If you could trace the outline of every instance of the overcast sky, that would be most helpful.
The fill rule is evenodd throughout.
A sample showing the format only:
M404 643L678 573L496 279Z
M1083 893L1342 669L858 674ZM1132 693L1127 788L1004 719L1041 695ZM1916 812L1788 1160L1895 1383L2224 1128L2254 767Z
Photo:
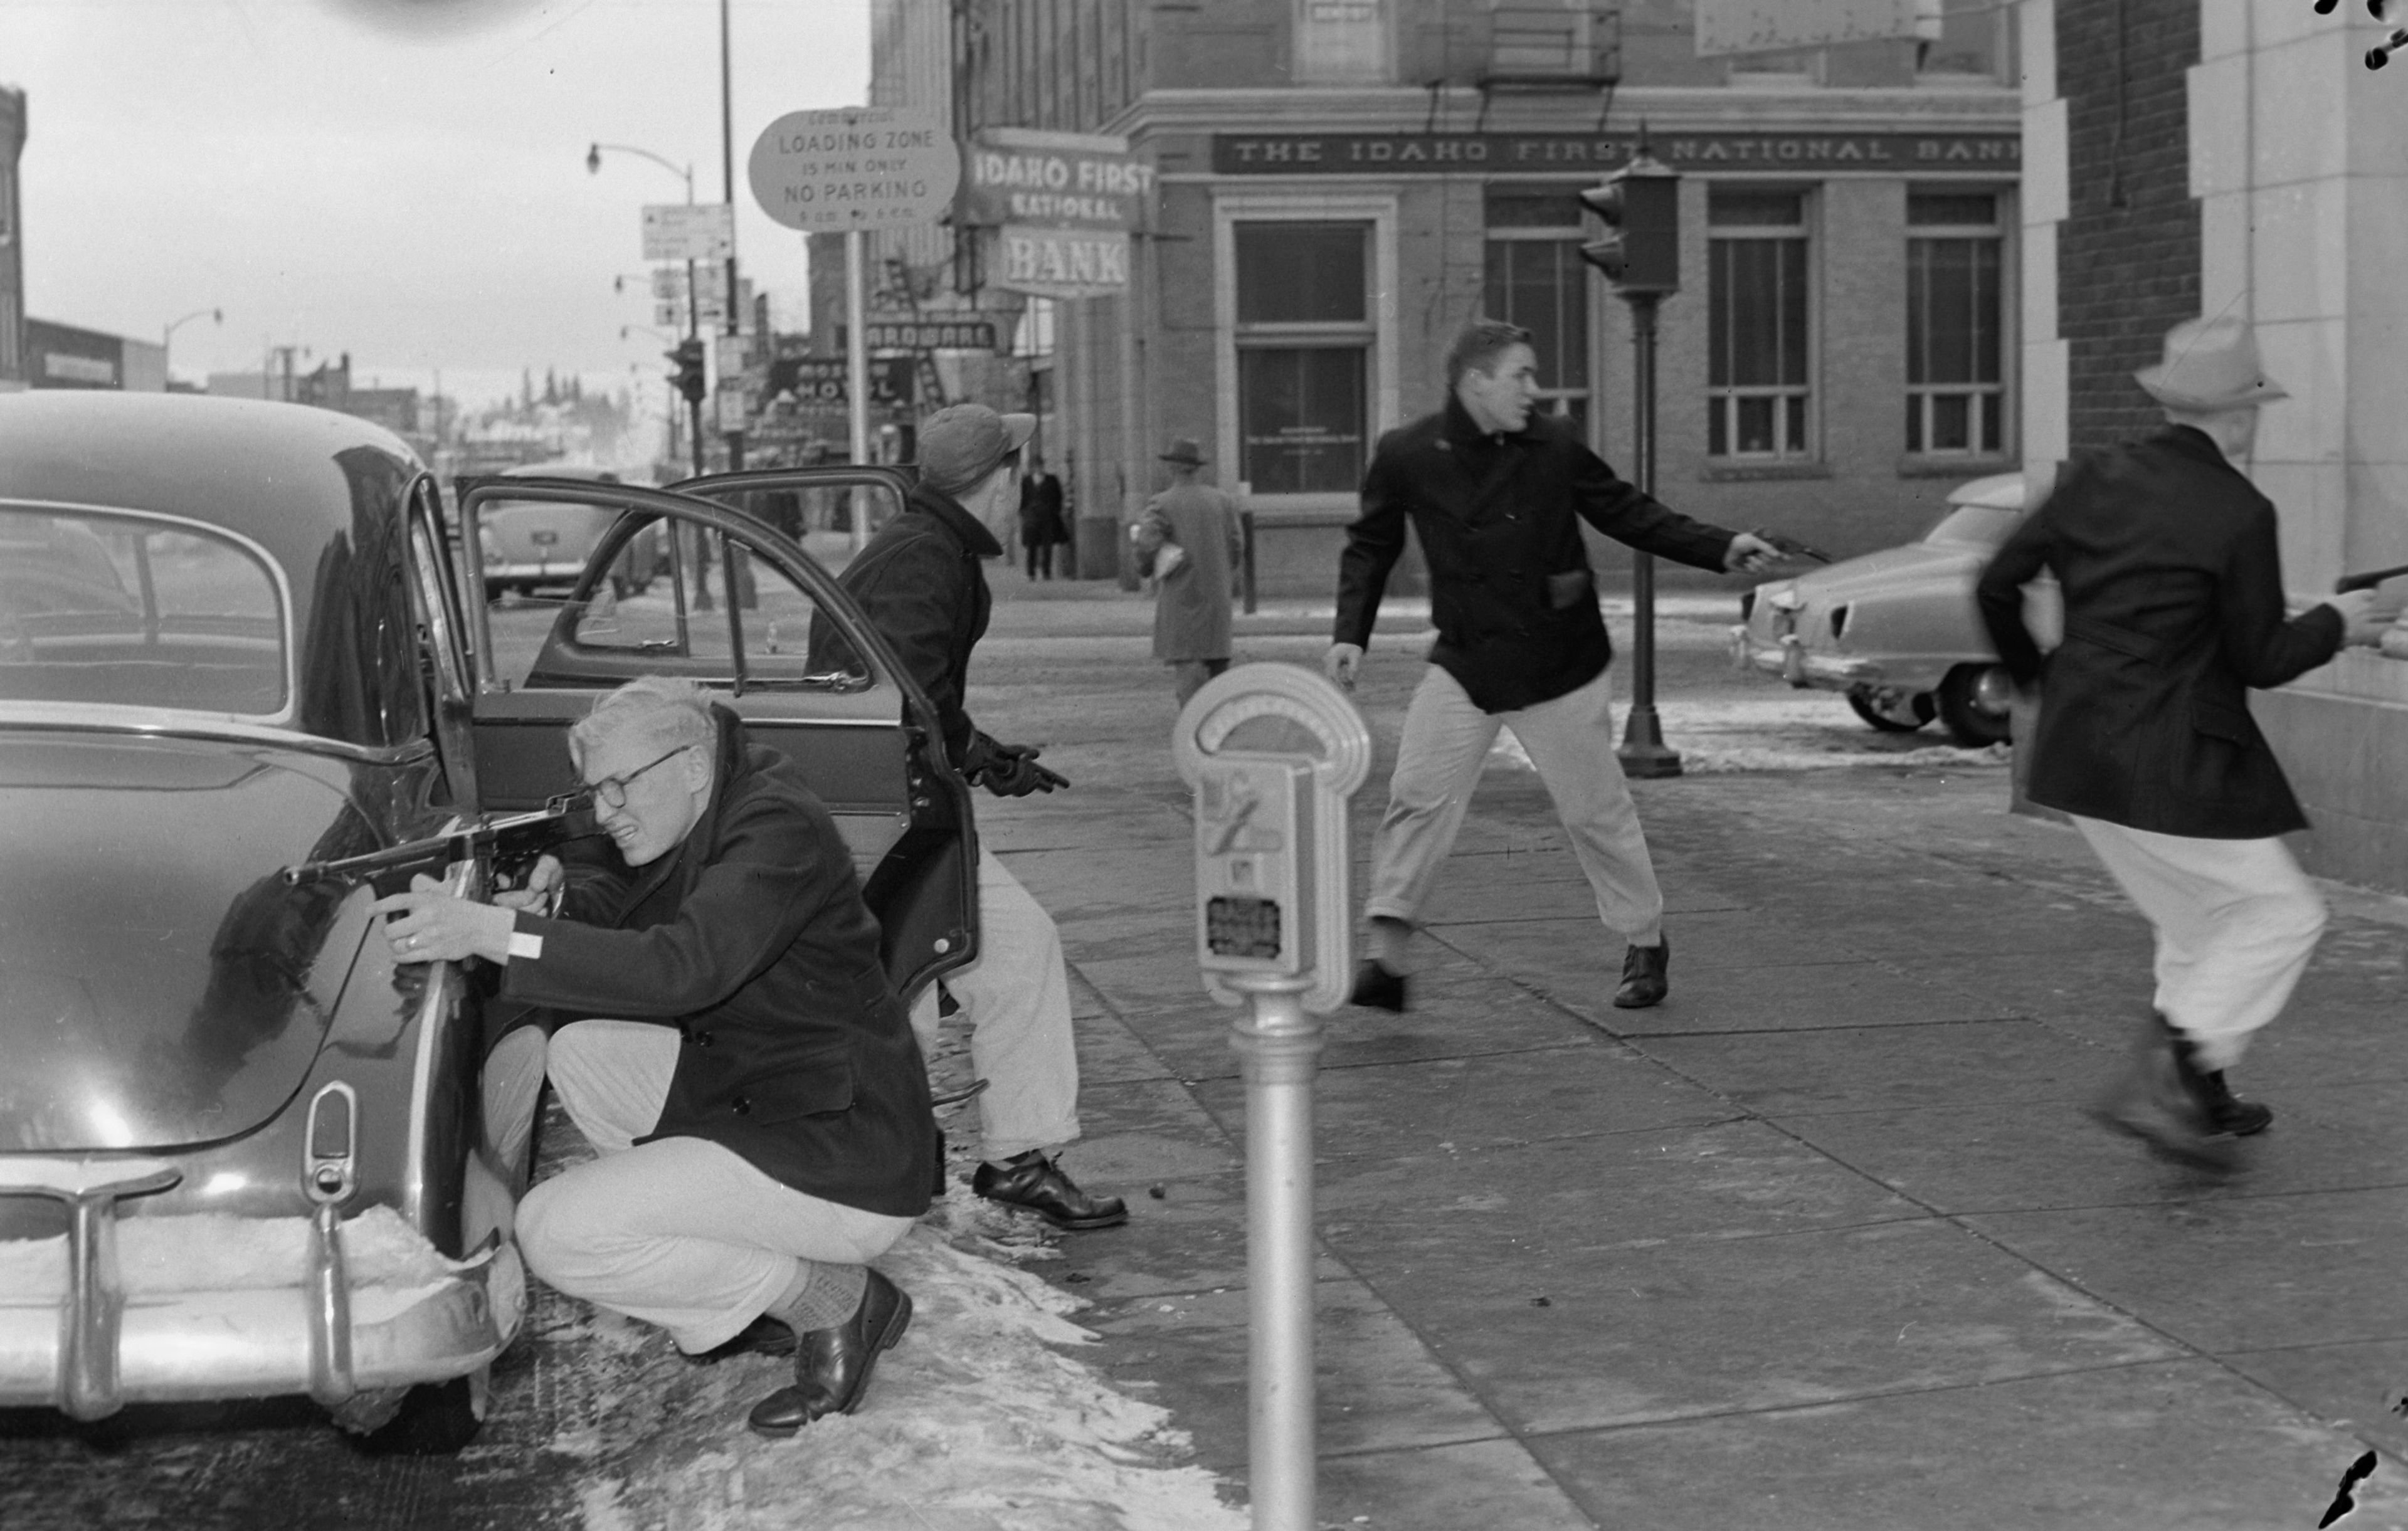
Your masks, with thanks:
M614 294L613 276L640 274L639 207L684 199L682 180L646 159L606 152L599 175L586 172L589 142L631 144L694 169L697 201L722 200L718 0L0 0L0 81L29 93L22 196L27 308L30 316L157 341L165 324L198 308L223 308L176 329L170 361L179 376L259 368L268 345L308 347L311 364L351 352L355 384L429 385L439 368L445 391L473 403L515 389L522 367L580 373L589 388L658 381L661 342L639 329L623 341L621 325L652 323L652 301L638 279ZM738 256L744 275L771 293L781 327L801 325L804 238L761 215L744 184L745 157L763 127L784 112L866 100L869 0L731 0Z

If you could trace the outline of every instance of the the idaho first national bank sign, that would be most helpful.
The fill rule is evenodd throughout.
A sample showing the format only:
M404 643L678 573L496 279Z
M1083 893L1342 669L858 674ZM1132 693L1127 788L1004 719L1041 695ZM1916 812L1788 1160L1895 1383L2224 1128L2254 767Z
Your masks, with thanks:
M1617 168L1631 159L1638 134L1402 134L1283 133L1215 135L1212 141L1212 170L1219 175L1542 173ZM1749 172L2014 175L2020 170L2020 139L2014 133L1760 133L1653 134L1649 148L1656 158L1677 171Z

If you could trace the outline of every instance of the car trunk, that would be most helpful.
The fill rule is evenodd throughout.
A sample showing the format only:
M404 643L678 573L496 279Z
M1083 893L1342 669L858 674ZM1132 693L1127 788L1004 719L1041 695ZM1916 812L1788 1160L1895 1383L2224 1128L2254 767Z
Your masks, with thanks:
M374 848L368 826L344 798L341 767L257 746L204 740L0 731L0 1152L157 1149L227 1138L265 1122L301 1085L370 922L368 892L336 883L287 888L280 871L293 863Z

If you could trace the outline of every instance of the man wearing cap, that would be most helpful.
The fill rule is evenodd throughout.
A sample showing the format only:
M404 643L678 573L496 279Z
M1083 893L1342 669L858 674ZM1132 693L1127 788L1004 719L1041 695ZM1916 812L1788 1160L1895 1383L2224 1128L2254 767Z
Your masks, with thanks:
M2377 641L2370 591L2341 594L2286 620L2274 508L2233 463L2249 453L2261 405L2288 396L2262 375L2252 331L2235 320L2183 322L2167 335L2162 363L2136 374L2168 422L2153 435L2071 460L2052 486L2035 478L2031 511L1981 575L1976 599L2000 657L2020 686L2040 685L2028 795L2068 815L2156 931L2156 994L2130 1063L2091 1109L2097 1120L2188 1161L2222 1165L2230 1140L2268 1127L2272 1110L2233 1095L2224 1078L2256 1031L2282 1009L2325 923L2324 905L2278 837L2308 823L2246 705L2246 690L2279 686L2329 661L2345 643ZM2063 642L2044 658L2023 619L2023 586L2046 570L2059 581L2065 610Z
M1051 791L1068 781L1038 764L1036 748L1002 744L973 726L964 706L968 664L990 620L991 598L981 560L1000 556L1018 522L1017 475L1022 449L1036 427L1035 417L966 403L943 408L922 422L916 435L919 479L903 511L875 534L840 579L937 708L948 758L972 781L1003 797ZM973 1070L988 1085L980 1098L983 1160L972 1181L975 1194L1078 1231L1125 1223L1125 1202L1084 1193L1045 1151L1078 1138L1078 1073L1066 969L1058 930L1050 917L982 843L978 856L980 956L946 977L943 986L970 1016ZM815 667L859 669L834 625L815 620L810 647ZM911 1017L924 1050L933 1051L938 1002L933 986Z
M1154 655L1173 668L1179 703L1182 706L1211 679L1227 668L1231 652L1232 572L1242 553L1242 539L1236 506L1224 492L1197 482L1204 460L1197 441L1179 437L1160 458L1171 473L1171 486L1150 499L1145 514L1130 530L1140 569L1156 577L1158 591L1154 639Z

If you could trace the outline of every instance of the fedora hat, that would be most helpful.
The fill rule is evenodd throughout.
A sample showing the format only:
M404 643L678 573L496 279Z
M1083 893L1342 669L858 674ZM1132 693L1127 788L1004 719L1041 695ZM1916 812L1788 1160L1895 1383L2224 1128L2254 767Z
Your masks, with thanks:
M2246 408L2289 397L2286 391L2264 376L2251 327L2235 319L2220 318L2179 323L2165 336L2163 362L2134 373L2141 387L2160 404L2173 408L2211 411Z
M1206 460L1201 452L1199 443L1192 438L1182 437L1173 440L1168 450L1158 456L1161 461L1200 467Z

